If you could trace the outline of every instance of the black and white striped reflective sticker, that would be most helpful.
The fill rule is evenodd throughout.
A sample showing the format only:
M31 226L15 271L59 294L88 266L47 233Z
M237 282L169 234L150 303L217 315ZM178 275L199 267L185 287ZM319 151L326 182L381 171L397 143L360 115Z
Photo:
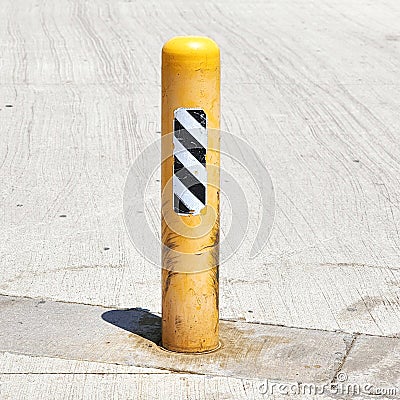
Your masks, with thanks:
M207 176L206 163L207 141L207 120L205 112L201 109L193 108L179 108L174 111L174 133L173 138L174 148L173 152L174 160L173 187L174 203L174 208L175 212L181 215L198 215L202 209L206 206L207 200Z

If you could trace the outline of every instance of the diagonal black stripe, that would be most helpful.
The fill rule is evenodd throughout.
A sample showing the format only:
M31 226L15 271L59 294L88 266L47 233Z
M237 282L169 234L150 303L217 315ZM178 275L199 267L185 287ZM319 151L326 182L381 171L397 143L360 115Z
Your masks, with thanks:
M205 166L205 161L206 149L186 130L179 121L175 119L174 122L174 135L185 148L201 163Z
M192 148L204 148L190 132L186 130L186 128L181 124L179 120L175 119L174 120L174 132L176 137L179 138L183 145L189 149ZM195 128L199 131L200 131L200 128Z
M207 120L206 121L206 116L205 112L201 109L193 110L186 110L191 116L205 128L206 128L206 124Z
M175 155L174 158L174 174L178 173L176 172L178 171L185 167L184 166L179 159L177 155Z
M190 210L191 211L175 193L174 196L174 211L181 214L190 214Z
M191 193L196 197L205 205L205 199L206 189L204 183L202 183L188 170L184 167L178 170L176 170L174 165L174 174Z

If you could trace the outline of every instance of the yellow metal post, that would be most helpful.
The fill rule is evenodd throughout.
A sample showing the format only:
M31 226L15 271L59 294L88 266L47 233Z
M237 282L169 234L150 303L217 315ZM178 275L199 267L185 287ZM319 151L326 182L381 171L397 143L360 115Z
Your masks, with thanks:
M219 48L213 40L205 37L188 36L172 38L164 46L162 52L162 133L163 137L162 146L163 161L161 169L162 203L162 311L162 346L171 351L194 353L211 351L219 347L218 281L219 245L219 167L220 163L219 146L220 104L220 59ZM172 177L174 172L173 141L170 134L173 130L174 112L180 108L204 110L207 120L208 141L206 155L207 187L206 192L207 198L206 205L199 215L181 215L174 210L173 200Z

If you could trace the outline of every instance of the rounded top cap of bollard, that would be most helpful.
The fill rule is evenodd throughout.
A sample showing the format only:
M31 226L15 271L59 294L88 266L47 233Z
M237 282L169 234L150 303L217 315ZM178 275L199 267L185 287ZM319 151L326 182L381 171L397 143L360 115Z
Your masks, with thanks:
M215 58L219 58L219 48L217 44L211 39L207 37L197 36L178 36L171 39L164 44L162 52L163 52L163 55L171 56L174 58L184 59L201 58L205 57L209 59Z

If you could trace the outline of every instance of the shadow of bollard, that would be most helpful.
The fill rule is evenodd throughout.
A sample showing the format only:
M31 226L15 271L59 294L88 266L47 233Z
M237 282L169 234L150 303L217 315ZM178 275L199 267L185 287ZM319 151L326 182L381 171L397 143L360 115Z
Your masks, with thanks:
M151 341L157 345L159 345L161 341L161 317L151 313L148 310L140 308L131 308L133 309L117 310L111 310L103 313L101 316L103 320L118 327Z

